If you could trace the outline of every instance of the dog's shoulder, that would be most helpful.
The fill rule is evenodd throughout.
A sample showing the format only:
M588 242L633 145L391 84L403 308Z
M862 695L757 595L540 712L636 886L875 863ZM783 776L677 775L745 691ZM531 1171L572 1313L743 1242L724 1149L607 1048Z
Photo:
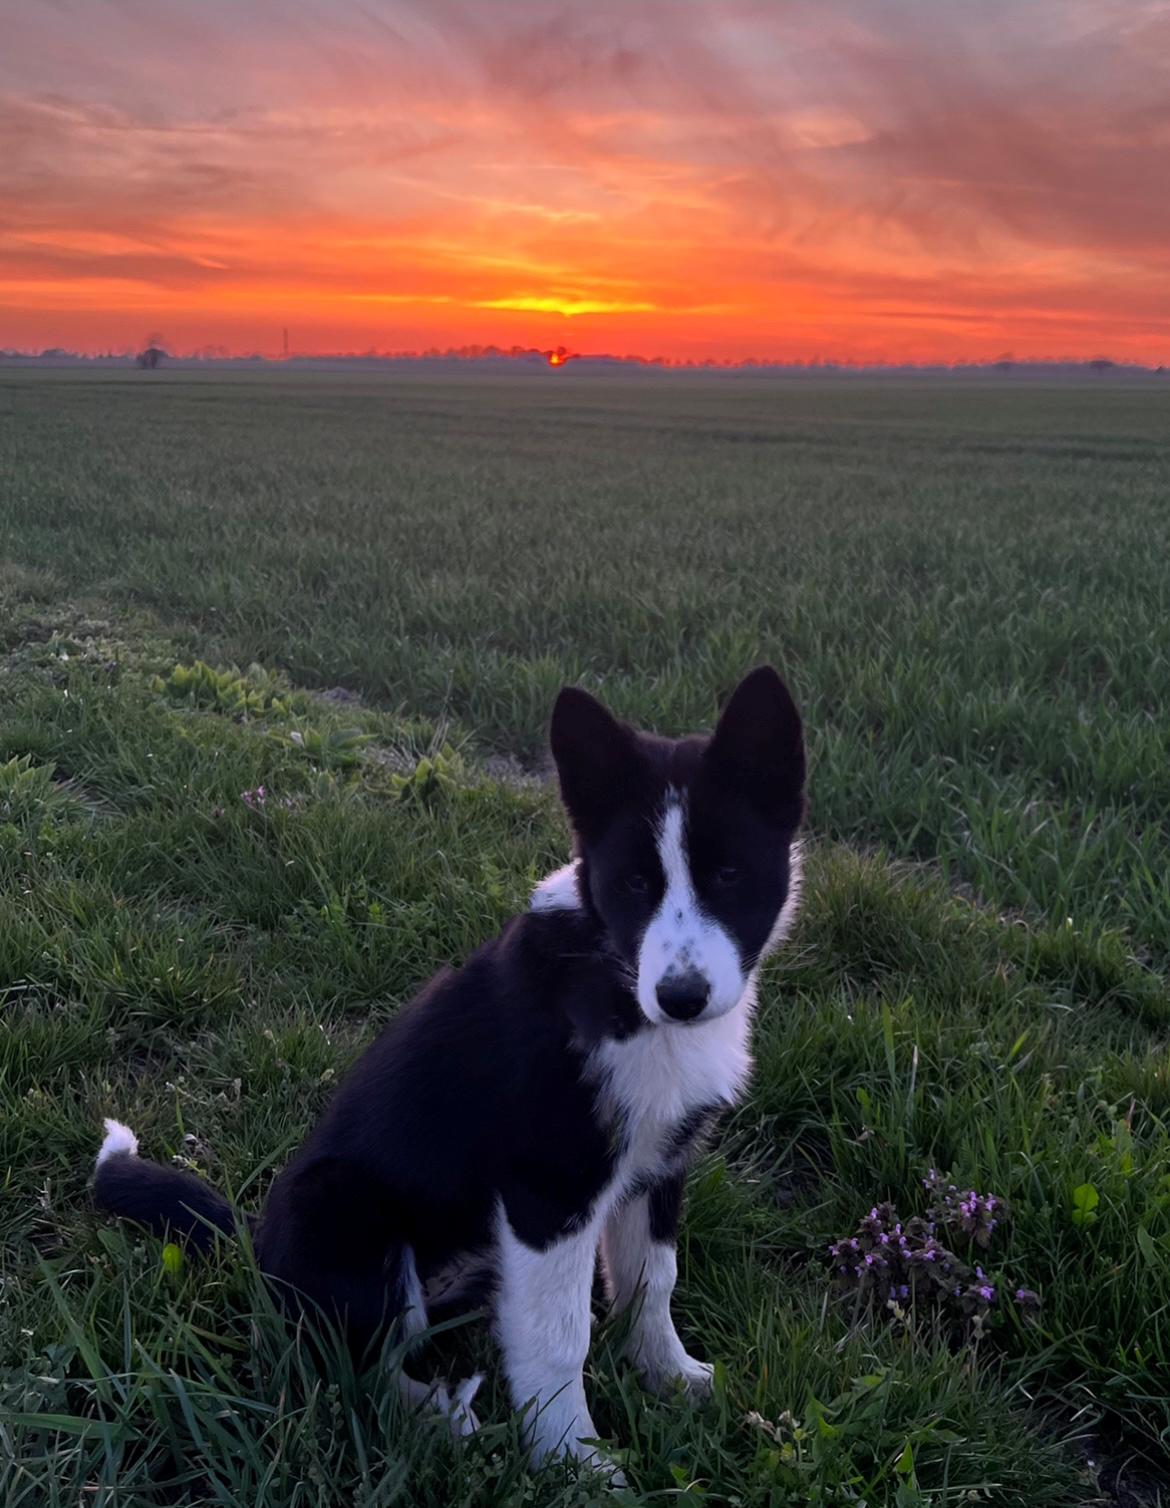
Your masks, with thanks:
M579 860L574 859L543 878L534 889L530 898L530 911L538 913L561 913L579 911L582 907L578 882Z

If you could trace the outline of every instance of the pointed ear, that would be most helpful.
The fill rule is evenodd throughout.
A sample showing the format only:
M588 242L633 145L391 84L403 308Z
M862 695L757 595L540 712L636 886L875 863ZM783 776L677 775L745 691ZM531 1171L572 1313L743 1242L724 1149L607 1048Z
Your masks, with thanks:
M801 717L784 682L773 668L764 664L748 674L740 683L725 706L704 756L704 764L711 772L733 783L735 788L766 815L786 827L797 827L803 814L805 759Z
M633 730L619 721L596 699L579 688L567 687L560 692L553 710L550 732L551 751L557 767L562 798L575 832L588 838L597 834L616 810L636 794L642 764L636 748Z

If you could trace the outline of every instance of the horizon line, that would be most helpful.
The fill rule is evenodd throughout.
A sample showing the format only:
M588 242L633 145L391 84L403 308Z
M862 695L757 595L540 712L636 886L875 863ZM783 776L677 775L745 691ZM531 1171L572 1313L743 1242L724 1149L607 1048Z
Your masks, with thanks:
M138 363L143 351L155 347L166 362L200 366L212 366L256 363L277 367L320 362L428 364L443 361L473 365L486 362L534 364L538 361L555 370L582 362L681 371L791 370L796 371L1008 371L1020 368L1053 368L1164 373L1169 365L1100 355L1094 357L1002 355L977 359L900 360L896 358L782 357L767 356L683 358L633 353L579 352L560 347L478 345L398 351L285 351L275 354L257 350L235 351L213 343L183 351L170 351L157 336L143 347L85 351L56 346L33 350L0 346L0 362Z

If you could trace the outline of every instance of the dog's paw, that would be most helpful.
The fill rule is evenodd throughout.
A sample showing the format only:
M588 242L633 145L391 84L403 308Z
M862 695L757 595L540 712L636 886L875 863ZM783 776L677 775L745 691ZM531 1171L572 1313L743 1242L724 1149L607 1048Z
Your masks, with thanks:
M624 1473L605 1452L590 1416L559 1409L555 1401L537 1415L531 1445L532 1464L537 1467L558 1459L568 1459L580 1468L592 1472L605 1479L611 1487L618 1488L627 1485Z
M614 1490L624 1489L628 1484L627 1479L621 1468L596 1445L586 1440L574 1441L574 1448L566 1453L578 1466L593 1473L604 1481L607 1486Z
M681 1357L673 1359L669 1366L653 1368L643 1365L641 1373L643 1383L648 1390L661 1396L667 1396L681 1389L689 1399L703 1401L712 1395L714 1384L714 1369L712 1365L698 1360L684 1353Z
M481 1427L471 1405L482 1381L482 1374L475 1374L456 1386L450 1395L445 1385L439 1388L436 1401L439 1411L446 1415L452 1435L456 1438L466 1438L476 1433Z
M696 1359L688 1355L678 1378L687 1394L696 1399L706 1399L712 1395L714 1387L714 1365Z
M624 1472L616 1463L598 1452L594 1452L585 1458L578 1458L581 1465L603 1480L605 1485L614 1491L624 1489L629 1485Z

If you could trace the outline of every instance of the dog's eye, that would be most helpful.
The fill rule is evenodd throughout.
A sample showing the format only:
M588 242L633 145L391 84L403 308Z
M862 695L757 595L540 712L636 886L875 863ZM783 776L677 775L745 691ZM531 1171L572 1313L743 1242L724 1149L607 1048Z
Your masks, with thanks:
M716 883L721 886L728 887L735 885L739 881L740 871L735 865L724 865L717 870L715 875Z
M649 890L649 880L644 873L635 871L628 874L625 878L625 887L630 893L639 895L644 894Z

